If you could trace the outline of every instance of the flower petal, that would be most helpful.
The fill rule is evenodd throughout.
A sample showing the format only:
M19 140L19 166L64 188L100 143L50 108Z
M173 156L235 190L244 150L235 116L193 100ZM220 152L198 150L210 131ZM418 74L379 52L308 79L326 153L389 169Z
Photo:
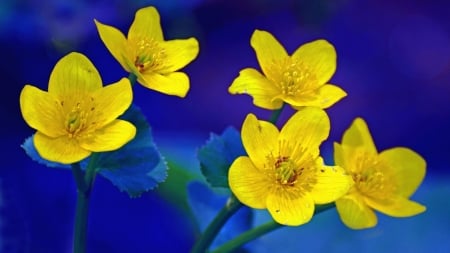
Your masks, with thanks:
M313 107L305 107L294 114L286 123L281 131L279 139L282 142L287 142L292 144L291 151L291 156L300 159L306 154L313 156L307 158L316 158L319 154L319 145L328 137L330 129L330 121L325 111L321 109Z
M62 118L60 104L56 98L50 94L35 87L30 85L25 85L20 94L20 106L23 117L29 126L50 137L57 137L64 134L64 126L61 124L65 121Z
M103 42L108 50L127 72L131 72L131 70L128 66L125 61L126 56L125 49L127 41L123 33L116 28L108 25L103 24L96 20L94 20L100 37Z
M374 199L366 197L365 200L368 205L374 209L380 212L393 217L408 217L416 215L421 213L425 211L426 207L416 202L407 199L403 197L396 197L382 200Z
M165 94L178 96L181 97L185 97L188 91L190 86L189 77L185 73L181 72L174 72L165 75L161 75L156 73L145 73L142 75L138 75L138 82L142 84L143 86L148 88Z
M161 47L164 51L166 55L166 58L164 58L163 69L161 72L163 74L176 71L182 68L188 64L196 58L199 52L199 46L198 41L194 38L190 38L188 39L184 39L172 40L161 43Z
M318 90L317 94L312 99L308 96L304 97L300 96L290 98L295 101L286 101L290 104L294 106L292 107L296 109L301 109L301 107L306 106L316 107L324 109L328 108L340 100L348 94L339 87L331 84L322 85Z
M160 17L158 12L155 7L149 6L151 7L142 8L137 11L135 15L135 19L129 29L128 34L128 40L133 40L131 41L142 39L142 38L153 39L156 41L163 41L163 33L161 27L160 21Z
M362 229L374 227L377 223L377 218L373 210L370 209L364 202L362 198L358 195L353 194L349 194L341 198L336 201L336 208L343 223L350 228L355 229Z
M359 147L369 154L377 154L377 150L374 143L366 122L361 118L356 118L352 123L350 127L346 130L343 136L341 145L345 146L349 146L353 148Z
M271 183L264 173L257 169L250 159L247 157L241 156L236 159L231 166L228 173L228 179L231 191L235 194L239 201L250 207L259 209L266 208L266 204L265 200L269 190L269 186Z
M348 160L346 154L342 146L339 144L335 142L334 145L334 164L335 164L343 168L347 171L347 166L348 168L347 162Z
M396 193L404 197L409 197L415 192L418 187L422 182L425 176L426 168L426 163L424 159L418 154L412 150L407 148L399 147L386 150L380 153L380 159L387 163L390 170L390 175L392 175L396 186L397 186Z
M267 157L271 154L275 154L278 147L278 140L277 140L279 133L278 129L272 124L268 122L258 120L254 114L248 114L243 124L241 132L241 136L244 147L249 157L258 169L263 169L267 161Z
M321 164L317 164L317 168L316 177L317 181L310 193L314 200L315 204L324 204L332 202L346 194L353 185L353 181L351 177L345 173L344 169L338 166L324 166L321 158L317 160L319 160Z
M101 111L97 115L98 118L94 119L97 123L95 127L100 128L108 124L124 113L128 109L131 104L133 96L132 90L130 82L127 78L122 78L121 80L113 84L108 85L94 93L93 96L96 105L95 109Z
M270 72L271 65L275 64L279 61L288 57L287 53L283 46L279 43L275 37L267 31L255 30L251 38L251 45L255 52L260 66L264 74L267 76Z
M317 40L312 42L304 44L296 50L292 56L293 59L303 62L307 66L311 73L315 75L317 80L319 84L324 84L330 80L336 69L336 52L334 48L330 43L325 40Z
M50 138L43 134L37 132L34 136L34 144L37 151L41 157L47 160L60 163L67 164L78 162L89 156L91 152L80 147L75 139L69 138L67 136L63 136L56 138Z
M250 68L247 68L240 71L239 76L235 79L231 85L228 90L232 94L247 94L253 97L253 103L257 106L267 109L271 110L278 109L282 106L283 102L281 99L274 100L273 98L277 96L280 92L275 85L274 85L265 77L261 73L254 69Z
M88 93L102 88L102 80L97 70L90 60L87 57L80 53L72 52L59 60L55 66L50 76L48 88L49 93L63 99L68 97L72 99L82 98Z
M135 126L127 121L121 120L114 120L114 121L102 128L90 134L86 137L78 139L82 148L95 152L100 152L111 151L116 150L120 148L135 137L136 131Z
M304 224L310 221L313 215L315 206L313 200L309 194L305 194L301 195L292 193L287 191L286 189L281 188L268 195L267 200L267 206L268 210L275 221L283 225L296 226Z

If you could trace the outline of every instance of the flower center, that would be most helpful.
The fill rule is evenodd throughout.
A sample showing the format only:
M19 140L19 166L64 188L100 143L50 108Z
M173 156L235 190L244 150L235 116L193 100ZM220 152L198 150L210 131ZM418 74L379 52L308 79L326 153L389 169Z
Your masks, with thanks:
M298 176L302 174L303 168L299 170L296 166L294 162L288 157L278 157L278 158L275 163L276 178L279 183L283 185L294 186L297 181Z
M375 157L365 154L367 155L361 155L357 160L357 168L351 173L356 187L358 191L367 196L380 199L384 199L392 194L395 190L395 186L393 182L390 178L386 173L389 169L386 164L381 161Z
M72 106L68 105L63 101L59 102L63 109L63 113L65 114L65 121L64 126L67 133L70 138L79 136L80 133L88 131L91 128L96 126L98 122L94 120L99 115L93 115L96 111L94 100L91 96L90 100L85 100L77 102Z
M298 96L301 92L302 96L313 95L318 86L316 77L305 64L299 61L289 58L276 62L272 63L269 69L268 78L272 80L279 88L282 94L286 96Z
M162 68L163 64L163 59L166 57L165 50L161 48L158 42L152 39L141 38L134 41L130 41L130 45L129 45L128 49L133 56L134 54L134 64L140 73L143 73L147 71L155 71Z

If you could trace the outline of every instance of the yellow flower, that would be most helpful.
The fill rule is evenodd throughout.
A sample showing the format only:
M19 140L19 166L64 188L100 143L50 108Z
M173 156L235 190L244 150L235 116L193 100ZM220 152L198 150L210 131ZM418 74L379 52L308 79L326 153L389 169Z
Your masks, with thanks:
M271 123L258 120L253 114L249 114L244 121L241 134L244 147L248 155L237 158L230 167L228 178L231 190L242 203L253 208L262 209L268 209L275 221L281 224L294 226L304 224L312 218L314 212L315 204L325 204L334 201L346 193L351 186L351 177L345 174L342 168L335 166L325 166L322 159L319 155L319 145L328 137L330 126L327 114L322 110L318 108L307 107L294 114L280 131Z
M357 117L343 136L342 143L334 145L334 155L335 163L343 168L352 176L355 183L353 188L343 197L336 201L337 210L344 224L351 228L356 229L370 228L377 224L377 217L372 209L394 217L409 217L424 212L427 208L408 199L416 190L421 183L425 175L426 163L422 157L410 149L402 147L391 148L378 153L366 123L363 119Z
M128 79L124 78L116 83L103 87L101 78L95 67L86 56L78 53L70 53L57 62L51 74L47 92L30 85L25 85L20 95L20 106L23 117L29 126L37 130L33 140L36 149L41 156L47 160L67 164L77 162L87 157L93 152L99 152L116 150L135 137L136 128L129 122L117 119L130 106L132 99L132 90Z
M95 20L96 25L101 39L113 56L127 72L132 73L136 76L139 83L148 88L167 94L185 97L189 89L189 78L185 73L177 71L195 59L199 51L199 46L196 38L182 39L165 41L163 35L160 23L160 18L157 10L153 7L146 7L137 11L135 18L128 32L127 38L117 29L111 26L105 25Z
M253 97L253 103L257 106L271 110L280 108L284 101L289 104L294 108L298 109L304 106L310 106L322 108L328 108L347 95L341 88L327 83L335 72L336 66L336 53L334 47L325 40L318 40L302 45L290 56L279 42L270 33L265 31L255 30L251 38L251 45L255 51L260 66L264 75L255 69L251 68L247 68L242 70L229 88L229 92L233 94L248 94Z

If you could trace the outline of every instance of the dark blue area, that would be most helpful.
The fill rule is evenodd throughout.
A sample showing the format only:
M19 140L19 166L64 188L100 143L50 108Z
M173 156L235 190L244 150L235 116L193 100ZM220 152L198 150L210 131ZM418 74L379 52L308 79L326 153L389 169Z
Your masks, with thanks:
M335 45L338 55L337 71L331 81L347 91L347 97L328 110L331 120L330 140L323 145L326 154L330 154L333 141L340 141L343 132L357 116L365 117L379 150L397 146L407 146L422 154L428 163L428 176L440 177L448 173L448 161L450 137L450 21L448 14L450 4L444 1L359 1L355 0L319 1L258 0L240 1L181 1L76 1L49 0L9 1L0 2L0 74L2 81L0 112L2 116L0 185L3 190L1 213L7 219L1 221L1 233L6 236L4 242L7 252L70 252L75 199L75 187L70 171L51 169L32 162L20 147L24 139L34 133L21 118L18 95L25 84L32 84L46 90L50 73L57 60L71 50L85 53L98 69L106 85L127 75L109 53L98 36L93 22L94 18L117 27L126 32L138 8L153 4L159 8L166 39L196 36L200 43L200 53L197 59L184 69L190 76L192 86L185 100L163 95L135 85L135 101L146 115L156 136L162 132L192 133L201 133L206 136L211 132L220 133L230 124L239 129L247 113L253 112L260 118L268 117L270 112L253 107L250 96L230 96L226 90L240 70L246 67L259 67L249 41L254 29L265 29L274 34L290 53L303 43L323 37ZM89 244L90 252L187 252L194 239L192 224L181 211L170 205L155 192L144 194L140 199L131 199L99 176L94 187L90 218ZM281 122L287 119L290 110L282 114ZM320 228L325 229L328 223L324 223ZM450 238L440 235L441 240ZM422 246L428 241L420 241ZM200 146L206 139L198 142Z

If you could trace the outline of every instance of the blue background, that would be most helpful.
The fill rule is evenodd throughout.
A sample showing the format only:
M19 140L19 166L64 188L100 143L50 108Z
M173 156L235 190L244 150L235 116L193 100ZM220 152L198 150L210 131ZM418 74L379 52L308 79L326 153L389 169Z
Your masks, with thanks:
M187 167L195 174L199 170L194 158L195 149L204 143L211 132L221 133L229 124L239 128L246 114L252 112L265 119L271 112L253 107L250 96L231 96L226 90L243 67L259 67L249 41L255 28L270 31L292 53L300 44L324 37L334 45L338 53L337 70L331 81L347 91L348 96L328 110L332 126L329 140L321 147L329 161L333 141L340 141L343 132L355 117L360 116L367 121L379 150L397 146L406 146L423 155L428 164L426 180L414 198L429 208L425 214L409 219L382 218L377 228L365 231L351 231L342 225L333 210L303 227L281 230L250 248L257 252L270 252L267 242L277 246L293 242L300 250L318 252L345 252L350 249L367 252L407 250L404 252L450 251L449 184L450 131L450 4L443 1L371 1L346 0L324 1L250 0L246 1L228 0L94 1L30 0L0 2L0 76L2 82L1 101L1 149L0 248L5 252L70 252L75 199L75 187L70 171L46 168L32 162L19 146L33 132L22 119L19 107L19 94L24 84L32 84L46 90L50 73L58 59L73 50L86 54L98 69L106 85L127 75L109 53L99 38L93 22L94 18L127 32L137 9L152 4L159 10L166 39L196 37L200 44L200 53L197 59L184 69L191 77L191 90L185 99L163 95L135 85L135 101L146 114L162 153L174 161ZM99 177L94 187L90 217L89 244L90 252L186 252L195 241L196 227L182 207L173 200L170 191L159 190L144 194L140 199L129 199L125 193L120 193L107 181ZM293 112L287 109L282 115L282 122Z

